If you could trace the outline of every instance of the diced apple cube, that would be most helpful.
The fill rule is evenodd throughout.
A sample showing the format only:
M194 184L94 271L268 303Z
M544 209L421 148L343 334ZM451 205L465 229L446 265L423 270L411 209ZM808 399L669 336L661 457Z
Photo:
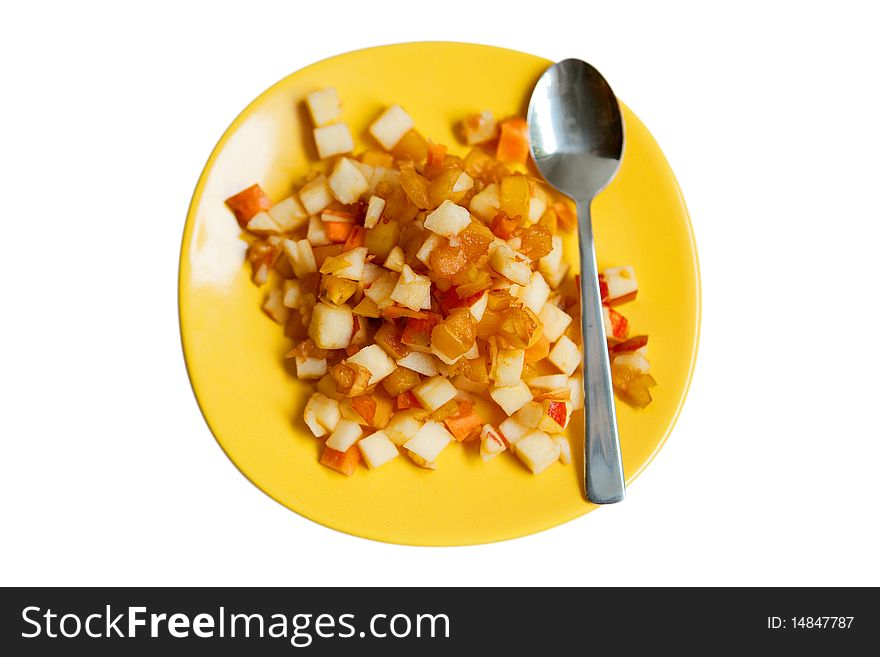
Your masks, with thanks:
M356 247L337 256L332 256L327 258L321 268L321 272L325 274L331 274L339 278L356 281L360 281L364 270L367 253L367 247Z
M363 439L358 442L358 447L364 460L369 468L373 469L377 468L393 459L399 455L397 447L389 438L384 431L378 431Z
M283 290L283 304L289 308L297 308L302 300L302 288L299 280L293 279L288 279L284 281Z
M532 431L521 439L517 444L516 455L535 475L541 473L560 458L560 446L556 443L545 433L541 431Z
M645 374L650 371L650 364L646 357L642 354L637 352L630 352L622 354L616 356L613 361L615 365L628 367L632 368L638 372Z
M421 427L423 423L421 419L424 415L425 411L418 409L411 409L396 412L384 430L388 437L394 444L399 446L404 444L416 434Z
M321 220L319 216L313 216L309 218L309 224L307 234L307 241L313 246L321 246L330 245L332 242L328 234L326 223Z
M341 420L333 430L325 444L329 448L342 452L346 451L362 437L363 431L360 425L356 422L345 420Z
M548 284L552 289L556 289L560 286L570 270L571 266L569 262L562 262L560 268L553 274L542 273L545 277Z
M536 185L529 201L528 218L530 222L537 223L546 210L548 203L548 198L546 192Z
M384 210L386 202L383 198L374 195L370 197L367 208L364 221L364 227L368 229L375 227L381 217L382 213Z
M398 365L414 371L420 374L431 377L438 374L437 364L433 355L415 351L413 351L402 358L396 361Z
M317 272L317 267L313 251L311 245L307 239L297 241L286 239L282 241L282 247L288 258L296 276L301 278L310 273Z
M368 385L374 385L392 373L396 367L395 363L379 345L374 344L361 349L355 354L347 359L345 363L352 363L360 365L367 369L371 375Z
M369 262L365 262L360 280L360 281L364 286L368 286L383 276L386 273L382 266Z
M584 407L584 390L582 377L578 375L573 377L569 380L570 396L570 400L572 404L572 411L579 410Z
M413 454L419 457L428 463L434 463L437 457L454 438L442 423L434 421L426 421L413 437L402 446Z
M287 232L295 230L305 223L309 216L296 196L291 196L284 199L271 207L268 212L271 217L280 228L282 232Z
M368 191L368 181L349 158L340 158L336 163L328 179L328 184L335 198L341 203L348 205L357 202L362 194Z
M510 447L511 451L515 451L515 444L531 431L531 428L522 424L512 417L508 417L499 425L499 429Z
M388 168L383 166L373 166L373 174L370 179L368 192L374 194L379 184L385 182L394 187L400 187L399 174L397 170Z
M542 406L543 410L543 414L537 428L548 433L558 433L567 427L571 416L571 405L568 401L554 400L545 400Z
M348 124L341 122L325 126L314 128L313 134L319 158L324 159L329 158L333 156L352 152L354 149L354 143Z
M544 336L552 343L557 341L565 332L572 321L572 317L553 303L546 302L537 314L542 323Z
M500 387L496 386L490 387L489 393L491 397L504 411L508 416L511 415L521 408L533 398L532 393L523 381L519 381L517 385Z
M603 274L608 290L607 301L611 304L621 303L635 298L638 290L638 285L634 269L628 266L605 269Z
M456 397L457 393L456 389L447 379L439 375L427 379L411 390L424 408L433 411Z
M556 343L551 350L547 358L553 364L561 371L570 377L574 372L582 363L582 356L579 347L567 336L563 335Z
M392 105L385 110L369 127L370 132L373 136L385 149L390 151L414 125L413 119L398 105Z
M563 261L563 241L561 236L557 235L552 235L551 240L551 251L546 255L539 259L539 271L547 277L552 275L559 270Z
M274 289L269 294L263 305L263 310L275 321L280 324L285 324L288 318L290 310L283 303L283 292L279 289Z
M473 188L474 184L473 178L465 172L461 172L452 187L452 193L458 194L459 193L466 192Z
M389 271L364 290L365 296L376 304L380 310L392 305L391 295L397 284L399 274Z
M426 267L430 267L430 255L435 249L443 244L443 238L437 234L431 233L418 250L416 254L416 258L423 263Z
M275 234L282 232L280 227L270 215L268 211L260 211L253 216L247 223L246 228L249 232L259 235L264 235Z
M564 464L570 464L572 461L572 455L570 443L567 437L563 435L550 436L553 441L559 448L559 460Z
M512 250L507 244L501 243L492 252L489 258L489 264L491 268L512 282L521 285L525 285L529 284L532 274L528 258Z
M307 183L299 190L299 197L302 204L308 215L317 215L329 205L333 199L333 194L324 175L319 175Z
M492 365L490 376L498 387L505 387L516 386L521 382L524 360L524 350L520 349L499 349Z
M604 326L607 339L611 341L618 341L625 340L629 334L628 321L623 315L607 305L602 307Z
M481 144L490 141L496 137L498 132L498 127L491 112L487 110L482 112L469 115L461 122L466 144L470 145Z
M320 349L344 349L349 345L353 330L353 315L348 305L333 306L320 302L314 306L308 330L309 336Z
M398 245L393 248L389 253L385 261L384 266L385 268L399 273L402 272L405 265L405 254L402 248Z
M489 295L484 293L480 296L481 297L469 306L470 311L478 323L482 319L488 304Z
M491 183L478 193L471 198L469 205L469 211L484 221L489 222L498 214L501 205L500 192L497 184Z
M402 272L391 295L391 299L401 305L416 311L426 308L430 310L430 298L431 280L427 277L415 273L408 265L404 265Z
M524 306L532 310L535 314L539 314L547 301L551 291L549 286L540 272L532 272L530 282L518 292L517 297L521 299Z
M454 385L458 390L472 393L481 394L485 393L488 389L489 383L482 383L473 381L463 374L457 374L453 380Z
M545 390L558 390L567 387L569 384L569 378L564 374L552 374L530 378L527 382L530 388Z
M341 413L339 404L336 400L332 399L321 393L313 393L309 399L304 409L304 419L309 428L316 437L322 437L334 429L341 419Z
M454 203L447 199L442 202L440 206L425 217L424 227L429 230L439 235L448 237L456 235L469 225L471 220L469 211L465 208Z
M487 424L483 426L480 437L480 453L483 461L488 461L490 460L505 450L507 446L503 436L491 425Z
M327 360L323 358L319 359L310 357L296 357L295 360L297 378L302 379L319 379L326 375L328 371Z
M542 404L531 400L515 413L512 416L513 419L524 427L533 428L537 428L541 420L545 413L544 408Z
M342 104L335 88L329 87L309 93L306 97L306 103L314 125L319 126L323 126L337 120L341 116L342 108Z

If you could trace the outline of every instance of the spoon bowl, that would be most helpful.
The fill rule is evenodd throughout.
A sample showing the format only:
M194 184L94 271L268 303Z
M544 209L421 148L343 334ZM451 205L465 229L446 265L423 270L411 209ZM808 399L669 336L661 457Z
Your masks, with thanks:
M606 337L593 238L590 206L593 198L610 183L619 168L624 148L624 127L618 102L607 82L595 68L578 59L567 59L548 68L536 84L529 106L528 119L532 153L535 163L547 182L574 200L577 206L581 276L581 320L584 351L585 460L584 485L586 496L594 504L618 503L626 495Z

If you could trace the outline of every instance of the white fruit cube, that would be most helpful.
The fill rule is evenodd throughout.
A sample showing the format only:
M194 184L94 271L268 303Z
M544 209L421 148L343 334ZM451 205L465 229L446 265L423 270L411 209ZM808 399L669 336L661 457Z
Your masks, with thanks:
M423 423L421 419L424 415L424 411L417 409L409 409L395 413L383 431L394 444L399 446L404 444L416 434L421 427Z
M295 279L288 279L284 281L283 290L283 297L282 301L285 306L289 308L296 308L300 305L303 296L300 281Z
M558 433L567 427L571 417L572 407L570 402L557 400L547 401L543 401L543 414L537 428L548 433Z
M369 262L365 262L360 280L361 283L365 286L371 285L374 282L380 278L385 274L385 269L379 265Z
M392 305L391 295L397 284L399 274L389 271L364 290L365 296L376 304L378 309L382 309Z
M378 431L374 433L358 442L358 447L364 460L369 468L373 469L377 468L393 459L399 455L398 449L395 445L383 431Z
M356 422L348 420L341 420L333 430L325 444L328 447L337 451L345 452L361 438L363 431L360 425Z
M308 218L308 215L298 198L295 196L291 196L284 199L271 207L268 212L271 217L279 226L283 232L293 231L303 225Z
M549 286L540 272L532 272L529 284L523 287L516 295L522 300L524 306L532 310L536 315L539 314L547 301L551 291Z
M562 262L561 266L554 274L550 275L542 272L545 277L545 279L552 289L557 289L565 278L570 270L571 266L568 262Z
M249 232L260 235L276 234L282 232L281 228L268 212L264 211L260 211L253 216L247 223L246 228Z
M318 155L320 159L325 159L333 156L352 152L354 149L354 143L348 124L341 122L321 127L314 128L313 134Z
M437 375L439 370L435 359L433 355L416 351L413 351L402 358L396 361L398 365L414 371L420 374L431 377Z
M646 357L642 354L637 352L630 352L621 354L615 357L613 361L615 365L630 367L641 373L648 373L650 370L650 364Z
M385 110L369 127L369 131L378 142L387 150L391 150L409 130L413 128L414 122L412 118L398 105L392 105Z
M400 246L395 246L389 253L385 261L384 266L386 269L400 273L402 272L405 264L405 254L403 250Z
M526 381L530 388L542 390L558 390L565 388L569 385L569 378L563 374L554 374L535 377Z
M551 251L546 255L539 259L539 271L546 277L551 277L561 268L563 261L563 242L561 236L554 234L551 238Z
M321 220L319 216L313 216L309 218L309 223L306 237L309 243L313 246L324 246L332 244L327 231L326 223Z
M526 428L537 428L541 421L544 415L544 408L542 404L534 401L530 401L515 413L511 418Z
M499 213L501 203L498 185L493 182L471 198L469 205L469 211L484 221L489 222Z
M579 410L584 407L584 393L583 380L581 376L574 376L569 381L570 399L572 406L572 411Z
M336 120L341 116L342 108L342 104L335 88L329 87L308 94L306 98L306 103L314 125L321 126L331 123Z
M465 172L461 172L453 185L452 190L453 193L459 193L466 192L473 188L474 184L473 178Z
M352 309L345 304L336 306L320 302L314 306L307 334L320 349L343 349L349 346L354 327Z
M364 228L369 229L374 228L377 224L384 210L386 202L383 198L374 195L370 197L367 208L364 221Z
M360 365L367 369L371 373L371 377L368 383L371 387L392 373L396 367L395 363L379 345L374 344L363 348L346 360L346 363L352 363Z
M515 418L509 417L499 425L499 429L512 451L515 451L515 444L531 431L531 428L518 422Z
M480 437L480 453L483 461L488 461L507 449L507 445L501 434L491 425L487 424L483 426Z
M554 304L549 302L544 304L538 313L538 316L542 323L544 336L552 343L557 341L564 333L573 320L571 316Z
M333 194L327 182L327 178L323 175L319 175L307 183L299 190L299 198L308 215L317 215L331 203L333 199Z
M356 281L360 281L363 275L367 254L367 247L356 247L337 256L333 256L327 259L321 269L321 273L328 273L340 278Z
M326 375L328 371L327 360L323 358L319 359L310 357L296 357L295 360L297 378L302 379L319 379Z
M341 419L341 412L339 404L336 400L332 399L321 393L313 393L309 399L304 409L304 419L309 428L316 437L322 437L334 429Z
M399 171L380 166L375 166L373 169L373 173L369 180L369 193L374 194L379 184L385 182L394 187L400 187L399 176Z
M424 408L433 411L449 401L455 398L457 394L457 390L447 379L440 375L429 378L411 390Z
M417 311L426 307L430 310L430 298L431 280L427 277L415 273L408 265L404 265L402 272L391 295L391 299L401 305Z
M357 202L362 194L368 191L368 181L357 167L349 158L340 158L336 163L328 179L328 184L333 194L338 201L347 205Z
M564 464L570 464L572 461L572 455L570 443L567 437L563 435L550 436L556 445L557 444L559 448L559 460Z
M328 208L322 211L320 216L321 222L346 223L355 223L356 219L355 215L349 212L331 209Z
M560 446L544 432L538 431L532 431L521 439L517 444L516 455L534 474L538 474L560 459Z
M481 144L492 140L497 136L498 128L495 119L490 111L486 110L485 111L466 117L462 124L465 140L468 145Z
M482 319L488 304L489 294L483 293L478 300L469 306L469 310L478 323Z
M582 356L579 347L567 336L563 335L553 347L550 352L547 358L552 363L561 371L570 377L574 372L582 363Z
M531 270L528 258L512 250L507 244L501 243L491 253L489 260L489 264L491 268L512 282L523 286L528 285L531 280Z
M524 382L520 381L517 385L501 387L495 386L490 387L489 393L491 397L504 411L508 416L514 413L526 404L533 399L532 393Z
M469 211L465 208L458 205L447 199L438 207L425 218L424 225L425 228L439 235L448 237L458 234L469 225L471 220Z
M263 305L263 310L275 321L280 324L284 324L287 320L289 315L290 309L283 304L283 292L279 289L274 289L269 294Z
M520 349L499 349L492 365L491 378L495 381L495 385L499 387L505 387L516 386L521 383L522 374L524 362L524 350Z
M546 210L547 206L547 196L543 189L536 187L533 194L530 199L528 213L528 220L533 223L537 223Z
M455 440L442 423L427 420L412 438L405 443L403 447L428 463L433 463L446 446Z
M416 258L423 263L426 267L430 267L430 255L435 249L443 244L443 238L437 234L431 233L423 243L416 253Z
M340 406L341 415L342 419L351 421L361 425L368 425L368 422L356 411L350 406L350 399L344 398L340 401L339 407Z
M603 273L604 278L607 285L609 302L617 302L634 298L638 290L638 285L634 270L631 266L607 268Z
M285 239L282 243L282 247L287 256L296 276L300 279L307 274L317 272L317 267L313 251L311 245L307 239L296 241Z

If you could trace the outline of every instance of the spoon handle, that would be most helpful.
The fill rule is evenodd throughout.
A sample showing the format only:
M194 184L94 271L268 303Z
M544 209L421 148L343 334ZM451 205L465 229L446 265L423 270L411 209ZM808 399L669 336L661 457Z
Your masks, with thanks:
M608 352L606 338L593 237L589 200L577 202L579 230L581 305L582 332L584 348L584 379L585 407L585 486L587 497L594 504L608 504L623 501L625 494L625 486Z

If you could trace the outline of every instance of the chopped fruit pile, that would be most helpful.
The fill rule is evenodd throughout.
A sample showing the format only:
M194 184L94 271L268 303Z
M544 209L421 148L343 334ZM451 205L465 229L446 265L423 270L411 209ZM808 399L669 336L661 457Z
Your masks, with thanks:
M226 200L240 225L253 235L246 253L256 285L273 283L262 308L295 343L286 356L294 361L297 378L317 381L302 416L311 433L325 441L320 463L349 476L362 460L372 470L398 456L400 447L416 465L434 470L442 451L452 443L474 443L486 461L508 450L536 474L558 461L571 462L571 448L564 433L573 413L583 407L578 290L564 258L560 232L576 228L574 207L524 171L529 149L525 120L514 116L497 123L489 111L466 117L461 124L462 138L472 148L461 157L421 136L403 107L391 105L368 128L378 147L353 156L354 143L335 89L327 88L306 97L318 154L328 165L324 172L313 171L295 193L273 204L257 183ZM637 282L631 267L607 268L600 277L615 390L623 400L642 408L652 401L649 389L654 384L645 355L647 336L629 337L628 321L613 307L636 296Z

